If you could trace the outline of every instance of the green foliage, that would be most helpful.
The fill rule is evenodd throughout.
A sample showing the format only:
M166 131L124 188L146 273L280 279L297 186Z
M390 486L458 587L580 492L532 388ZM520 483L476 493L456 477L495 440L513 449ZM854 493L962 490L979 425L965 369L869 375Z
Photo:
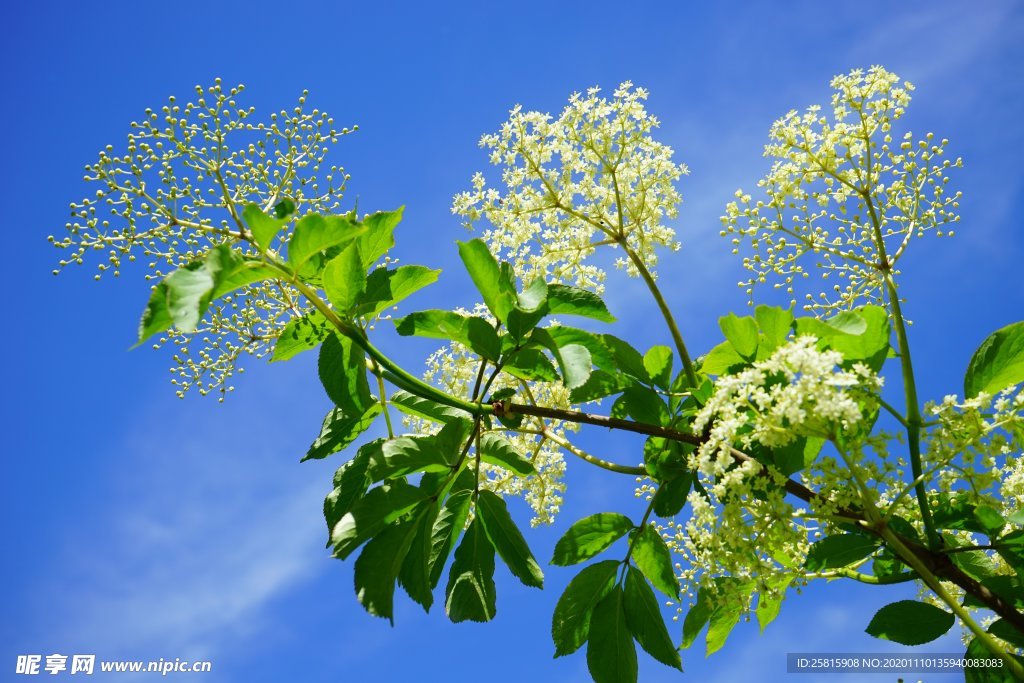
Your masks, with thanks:
M502 498L489 491L480 491L477 501L477 510L482 524L491 543L514 575L526 585L539 588L543 588L543 573L528 547L525 540L508 513L506 505Z
M318 371L321 382L328 396L337 406L350 415L362 415L374 400L370 392L366 375L365 354L350 338L332 334L325 339L321 346L318 362Z
M394 321L398 334L405 336L411 335L455 341L468 347L486 359L492 361L497 361L501 354L501 344L494 327L482 318L462 315L454 312L438 310L431 310L412 313Z
M505 271L504 273L482 239L475 239L467 242L459 242L459 254L476 287L480 292L487 307L499 321L505 322L509 312L513 310L518 302L514 283Z
M281 211L275 211L275 217L267 216L258 205L251 203L245 206L242 216L251 233L256 244L261 250L267 250L273 240L290 221L289 215L294 212L294 203L289 206L282 202L279 206Z
M324 252L329 249L344 247L367 232L366 226L360 225L343 216L323 216L315 214L308 214L297 222L294 232L288 244L288 262L295 273L307 273L312 272L308 266L312 260L312 271L318 273L324 264Z
M910 600L902 600L885 606L876 613L866 629L867 633L877 638L889 640L906 645L919 645L932 641L946 633L952 626L955 620L954 615L931 604Z
M360 255L358 243L353 243L341 250L339 254L327 262L322 274L322 285L328 299L334 308L346 316L350 316L360 297L365 293L367 286L367 278Z
M635 647L627 624L623 591L618 585L595 606L591 620L591 631L588 642L587 653L588 670L596 683L634 683L637 679L637 663Z
M576 652L587 640L591 629L591 618L595 608L612 590L620 563L614 560L606 560L584 568L577 576L572 579L558 601L553 614L552 635L556 649L555 658Z
M747 360L752 360L755 356L758 346L758 326L754 318L749 316L739 317L731 313L718 321L727 340L739 356Z
M634 528L633 522L625 516L618 513L598 513L577 521L571 526L556 544L551 563L560 566L568 566L582 562L599 554Z
M643 649L660 662L671 667L682 670L682 665L679 653L673 644L661 614L657 598L641 574L632 567L628 567L625 584L624 603L627 626Z
M547 297L548 313L555 315L574 315L589 318L607 323L613 323L616 319L612 316L607 307L598 295L588 290L573 286L561 284L550 284L547 288Z
M310 459L322 459L344 449L352 443L371 426L381 411L380 403L371 402L362 413L354 415L347 413L342 409L337 407L333 408L324 419L320 434L309 448L302 461Z
M632 556L638 567L647 579L661 592L674 599L679 599L679 585L675 575L670 551L664 540L652 525L644 525L633 537L633 543Z
M304 351L310 350L318 347L331 332L331 327L320 311L314 309L302 316L292 318L283 328L274 347L272 361L285 361Z
M812 545L807 557L806 566L807 570L813 572L849 566L867 557L879 546L876 540L860 534L845 534L841 535L828 536Z
M480 519L476 518L467 529L459 546L456 550L454 561L451 568L446 593L447 597L445 607L449 618L455 623L467 620L482 622L489 621L494 618L496 611L496 589L493 577L495 566L495 550L482 527Z
M212 301L235 290L253 283L277 277L280 273L260 262L248 259L224 244L211 249L203 260L193 262L172 272L153 290L140 323L138 344L174 325L178 331L186 333L195 332Z
M964 392L967 397L973 397L982 392L993 394L1012 385L1024 382L1024 320L1009 325L998 330L985 339L976 351L969 362L964 381Z

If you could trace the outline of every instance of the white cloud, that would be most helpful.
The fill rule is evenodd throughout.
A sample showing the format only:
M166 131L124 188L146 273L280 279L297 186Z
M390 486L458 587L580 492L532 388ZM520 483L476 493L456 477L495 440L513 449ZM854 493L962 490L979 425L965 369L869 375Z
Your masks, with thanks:
M311 406L293 407L272 398L295 387L269 386L271 380L263 370L265 386L251 386L222 408L196 398L183 402L154 400L157 406L132 420L133 427L112 445L103 466L110 469L112 497L98 506L97 517L86 517L65 530L58 542L69 547L71 555L54 576L39 581L40 602L49 601L60 583L63 594L58 633L47 634L46 640L75 652L94 652L101 658L217 660L218 654L251 638L268 625L263 616L273 599L330 566L324 546L325 534L319 503L330 484L330 472L318 463L299 465L296 445L304 443L300 431L316 429L308 417ZM297 414L295 434L272 432L292 411ZM274 413L274 420L259 421L252 416ZM57 620L51 613L44 624L52 629Z

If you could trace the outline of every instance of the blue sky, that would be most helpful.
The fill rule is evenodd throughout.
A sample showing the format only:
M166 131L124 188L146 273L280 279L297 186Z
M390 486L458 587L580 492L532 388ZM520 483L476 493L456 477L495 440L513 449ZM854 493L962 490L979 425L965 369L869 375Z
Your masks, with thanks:
M649 108L664 121L660 136L690 168L677 229L684 248L658 269L692 347L701 352L718 341L716 318L743 305L739 266L718 234L718 217L736 187L752 187L768 165L760 154L770 122L790 109L827 101L830 76L878 62L918 85L906 126L947 138L966 164L954 181L965 193L956 242L923 240L907 258L904 274L921 395L933 399L958 389L969 354L991 330L1024 317L1020 271L1024 141L1024 10L1017 2L789 3L466 3L238 3L183 0L175 3L23 3L8 6L2 53L5 211L8 237L9 307L2 336L5 390L2 522L8 558L1 568L0 670L11 675L17 653L96 653L100 658L213 660L215 681L307 681L435 679L434 666L451 667L447 679L587 681L583 654L551 661L550 609L573 572L551 567L544 592L522 588L500 568L497 622L454 626L400 598L395 628L362 612L353 595L351 564L328 559L319 505L339 460L297 464L327 406L310 357L272 366L253 364L225 406L194 396L177 401L168 382L169 354L128 350L147 291L140 274L94 284L87 268L50 276L57 254L44 239L65 224L68 203L86 194L81 169L106 144L123 144L129 122L173 93L186 98L195 83L246 83L246 100L264 114L291 104L303 89L341 125L360 124L361 132L343 139L331 157L353 174L348 197L365 210L407 207L397 252L403 259L446 269L430 303L471 304L452 242L465 236L448 203L487 162L475 142L498 125L513 104L555 112L571 91L630 80L651 90ZM784 679L785 651L881 651L889 648L861 633L874 608L908 595L906 588L877 589L836 583L791 596L777 622L759 637L755 624L740 624L725 651L706 660L698 646L683 654L687 678L714 681ZM535 554L544 559L572 519L601 508L637 512L630 481L572 467L564 514L554 525L528 535ZM608 299L632 340L664 336L635 281L611 281ZM598 433L587 441L613 460L629 461L632 441ZM642 658L641 681L681 680L680 675ZM427 346L390 347L414 368ZM929 651L958 651L957 637L949 636ZM511 503L525 521L525 504Z

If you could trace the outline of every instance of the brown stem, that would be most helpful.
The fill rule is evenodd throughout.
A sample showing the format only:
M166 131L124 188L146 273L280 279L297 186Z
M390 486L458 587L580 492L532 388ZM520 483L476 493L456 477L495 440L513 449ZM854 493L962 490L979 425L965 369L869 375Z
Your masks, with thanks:
M706 442L707 438L690 433L664 427L576 411L498 401L491 406L495 415L522 414L587 424L654 436L699 446ZM902 542L935 576L955 584L976 598L1019 630L1024 633L1024 614L1014 608L1011 604L965 573L945 554L933 551L910 539L900 536ZM786 478L783 488L789 493L806 502L813 502L820 495L798 482ZM855 510L843 509L838 511L839 515L852 521L864 522L864 529L882 537L882 530L869 523L863 513ZM736 449L731 449L731 455L739 464L757 460ZM763 466L759 471L761 475L774 478ZM893 534L892 529L886 528L887 533Z

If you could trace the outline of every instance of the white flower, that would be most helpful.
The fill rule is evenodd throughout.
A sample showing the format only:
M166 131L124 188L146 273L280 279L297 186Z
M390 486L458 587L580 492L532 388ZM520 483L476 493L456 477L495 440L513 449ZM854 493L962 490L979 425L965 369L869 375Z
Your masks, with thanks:
M663 224L665 219L675 218L680 197L673 184L688 170L672 161L672 149L652 139L650 133L659 123L642 106L648 92L625 81L610 100L599 96L599 88L591 88L584 97L576 93L558 118L538 112L523 112L519 105L510 111L510 116L497 133L483 136L480 145L490 150L490 163L502 167L503 192L488 186L482 174L473 175L472 190L458 194L453 202L452 212L464 217L467 228L484 219L490 224L483 237L492 250L511 260L518 274L526 281L539 277L601 291L605 275L599 267L584 262L597 245L627 246L627 256L616 262L634 276L639 274L633 257L650 269L656 264L655 246L678 248L672 229Z
M692 456L694 468L709 476L721 476L733 464L730 448L744 448L756 443L768 447L784 446L801 436L832 438L841 430L848 438L856 433L866 416L860 402L880 388L883 380L861 363L848 370L838 369L844 358L838 351L817 350L814 336L802 336L774 351L770 357L735 375L719 377L713 395L694 419L693 428L698 435L708 430L709 438Z
M758 183L767 197L756 201L740 190L725 210L723 235L731 235L735 254L745 245L752 251L742 260L752 277L739 283L752 296L755 287L772 279L794 297L796 281L817 269L833 281L831 291L813 296L808 292L805 308L823 313L867 302L882 303L885 275L892 273L913 237L931 232L939 236L954 234L944 226L957 222L960 192L947 192L948 170L962 166L961 160L944 159L947 140L935 140L931 132L916 143L908 132L901 142L894 143L890 130L909 104L912 86L878 66L834 78L831 119L815 104L801 115L793 110L773 124L764 155L775 159L768 175ZM809 270L804 261L815 264Z

